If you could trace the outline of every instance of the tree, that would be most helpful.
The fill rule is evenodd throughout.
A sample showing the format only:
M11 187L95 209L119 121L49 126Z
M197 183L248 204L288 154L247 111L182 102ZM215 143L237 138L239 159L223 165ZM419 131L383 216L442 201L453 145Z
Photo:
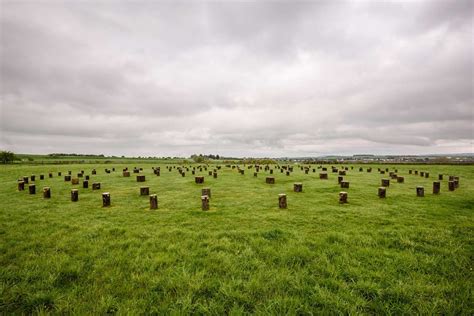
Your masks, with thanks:
M198 155L200 156L194 156L193 160L197 163L201 163L204 162L204 158L202 154Z
M0 151L0 162L4 164L12 163L15 159L15 156L13 152L7 151Z

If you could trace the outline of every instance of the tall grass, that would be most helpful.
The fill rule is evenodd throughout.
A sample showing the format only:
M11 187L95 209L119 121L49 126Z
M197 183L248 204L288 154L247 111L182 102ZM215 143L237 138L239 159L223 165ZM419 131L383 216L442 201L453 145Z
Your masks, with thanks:
M337 175L328 170L330 180L319 180L318 172L306 174L298 168L289 177L275 170L276 184L265 184L265 171L253 178L253 170L245 169L245 175L238 174L236 169L222 167L216 180L208 176L206 171L195 173L206 177L204 185L196 185L190 171L182 178L174 168L171 173L161 164L161 177L153 175L150 164L143 165L146 183L137 183L134 174L129 178L122 177L121 169L134 164L82 165L8 166L0 168L0 314L55 312L56 313L97 314L113 313L128 314L248 314L388 313L393 314L473 314L472 286L473 282L474 166L396 166L399 174L405 176L404 184L391 182L386 199L378 199L377 192L381 178L389 176L378 174L376 165L371 173L359 172L357 164L345 177L350 183L348 204L339 205ZM102 182L100 191L74 186L57 176L57 171L89 174L93 167L99 172L89 182ZM17 177L36 174L37 195L17 191ZM138 196L141 185L149 185L151 194L157 193L159 201L159 210L149 211L148 197ZM211 211L201 212L201 187L211 187ZM440 195L431 195L432 183L440 172L445 174ZM460 176L460 186L454 193L447 190L447 174ZM102 208L101 192L111 192L112 207ZM430 171L429 179L408 174L408 168ZM278 209L278 193L287 193L288 209ZM42 186L51 186L52 199L42 199ZM70 189L79 188L79 202L70 202ZM417 198L415 192L416 185L425 185L425 198ZM303 193L292 193L293 182L303 182ZM103 168L113 168L117 170L107 175ZM48 178L48 171L55 173L53 179ZM38 180L42 172L46 180Z

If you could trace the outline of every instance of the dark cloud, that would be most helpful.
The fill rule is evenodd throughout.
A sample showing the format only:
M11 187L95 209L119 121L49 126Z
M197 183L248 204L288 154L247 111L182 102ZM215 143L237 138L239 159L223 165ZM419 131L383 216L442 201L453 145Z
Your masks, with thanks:
M188 155L195 152L213 152L231 155L253 155L280 156L367 152L384 153L472 152L473 128L473 1L434 1L405 2L359 1L201 2L86 2L52 1L30 2L2 1L0 10L1 78L0 147L25 152L93 152L109 154L152 155Z

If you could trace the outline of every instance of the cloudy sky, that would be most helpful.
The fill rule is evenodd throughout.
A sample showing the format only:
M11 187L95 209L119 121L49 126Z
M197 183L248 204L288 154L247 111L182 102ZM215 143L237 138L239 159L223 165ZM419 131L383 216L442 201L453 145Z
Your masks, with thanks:
M398 154L473 152L473 1L306 1L241 1L237 2L165 1L0 1L1 77L0 148L25 153L73 152L118 155L188 156L193 153L210 153L235 156L306 156L330 154L386 153Z

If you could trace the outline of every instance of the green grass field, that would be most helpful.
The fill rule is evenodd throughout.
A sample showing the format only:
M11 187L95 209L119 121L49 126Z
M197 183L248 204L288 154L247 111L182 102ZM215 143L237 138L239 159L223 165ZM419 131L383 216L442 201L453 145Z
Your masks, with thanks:
M372 165L373 173L359 172L357 165L344 176L350 183L350 189L341 189L337 183L337 175L328 168L329 180L319 180L318 172L306 174L298 168L289 177L275 170L276 184L265 184L266 172L261 171L256 179L246 167L244 176L223 165L215 180L205 171L196 174L206 176L204 185L195 184L190 171L182 178L175 169L171 173L161 164L161 176L155 176L151 168L157 164L126 164L24 165L2 166L0 172L0 273L1 290L0 314L24 313L99 314L296 314L344 313L391 314L473 314L474 202L474 166L399 165L387 166ZM93 167L98 170L89 182L101 182L101 190L84 189L64 181L64 175L71 169L73 177L82 169L89 176ZM377 173L377 167L398 169L398 174L406 178L403 184L391 182L386 199L378 199L377 192L381 179L389 176ZM29 196L27 185L22 193L17 190L17 178L36 174L37 193ZM146 183L137 183L133 172L130 178L121 177L124 166L143 167ZM138 196L141 185L150 186L150 193L158 194L159 210L150 211L148 196ZM202 187L211 187L210 211L202 212L200 196ZM439 195L432 195L432 184L441 172L445 175ZM448 175L460 176L460 187L453 192L448 191ZM111 192L112 207L102 208L101 192ZM278 193L287 193L288 209L278 209ZM409 169L431 172L428 179L408 174ZM338 204L339 191L347 191L349 204ZM71 188L79 188L79 202L70 202ZM46 186L51 187L52 199L43 199L41 189ZM416 197L416 185L425 186L425 198ZM303 193L292 192L294 182L303 182ZM106 174L103 169L116 167L116 172ZM54 178L48 179L48 171L54 172ZM45 180L39 180L40 173L45 175Z

